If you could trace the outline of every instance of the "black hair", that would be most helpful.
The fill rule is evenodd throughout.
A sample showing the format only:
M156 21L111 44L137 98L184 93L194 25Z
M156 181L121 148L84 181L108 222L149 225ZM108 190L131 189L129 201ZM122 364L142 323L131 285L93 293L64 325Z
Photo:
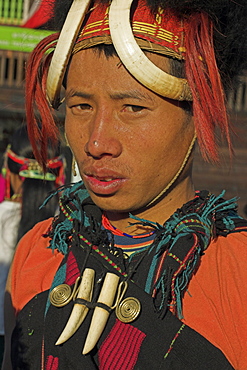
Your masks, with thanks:
M55 181L48 181L40 179L25 178L22 184L22 210L21 219L19 224L17 241L19 241L21 237L37 223L50 217L54 216L55 213L58 206L58 196L53 196L46 206L40 209L40 207L49 193L54 191L56 188ZM32 148L28 138L27 127L23 126L15 131L11 139L11 149L16 155L31 159L34 159ZM18 174L22 165L8 158L7 165L11 173ZM60 148L59 146L55 148L50 145L48 147L48 158L50 159L60 155ZM48 171L51 172L56 176L58 175L58 170Z

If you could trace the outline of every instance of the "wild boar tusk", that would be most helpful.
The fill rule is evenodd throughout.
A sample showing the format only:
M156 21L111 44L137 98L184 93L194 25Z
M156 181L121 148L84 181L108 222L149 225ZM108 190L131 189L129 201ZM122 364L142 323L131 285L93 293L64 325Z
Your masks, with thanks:
M106 309L101 307L96 304L96 306L93 315L88 333L82 353L84 355L91 351L94 347L99 339L104 329L110 313ZM104 305L108 306L110 310L113 303L116 292L118 286L119 278L118 276L112 273L107 273L97 302L98 304L102 303Z
M55 345L59 345L63 343L71 337L78 329L84 320L87 314L89 309L86 305L82 304L75 303L68 321L63 331L55 344ZM83 273L82 279L80 285L78 289L78 293L76 298L84 299L85 300L91 302L94 282L95 271L91 269L86 268Z
M138 81L151 90L165 97L178 100L192 100L192 95L186 79L178 78L167 73L159 68L148 59L135 40L130 23L130 8L133 0L112 0L109 12L109 24L110 32L113 44L121 61L126 68Z
M51 62L48 73L47 82L47 86L46 90L47 98L51 106L56 109L60 106L60 92L64 75L66 70L71 53L73 47L86 13L92 0L74 0L71 6L64 24L59 37Z

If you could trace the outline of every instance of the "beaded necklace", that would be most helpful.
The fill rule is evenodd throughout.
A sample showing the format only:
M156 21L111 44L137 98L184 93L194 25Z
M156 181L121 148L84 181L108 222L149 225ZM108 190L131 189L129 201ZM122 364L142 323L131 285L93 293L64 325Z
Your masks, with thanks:
M126 255L130 255L136 252L140 252L144 250L151 245L156 235L155 229L147 233L143 233L138 235L131 235L123 232L111 224L105 213L103 213L102 218L102 225L104 229L108 232L109 238L113 236L114 238L114 246L122 249Z

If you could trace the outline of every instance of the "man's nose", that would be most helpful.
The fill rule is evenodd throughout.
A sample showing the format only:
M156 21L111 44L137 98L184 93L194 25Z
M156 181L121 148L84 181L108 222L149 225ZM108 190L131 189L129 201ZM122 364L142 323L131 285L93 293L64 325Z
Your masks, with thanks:
M106 110L103 110L95 115L90 123L89 128L89 136L84 149L87 154L95 158L100 158L106 156L118 157L121 153L122 149L122 145L119 136L118 124L114 120L113 114Z

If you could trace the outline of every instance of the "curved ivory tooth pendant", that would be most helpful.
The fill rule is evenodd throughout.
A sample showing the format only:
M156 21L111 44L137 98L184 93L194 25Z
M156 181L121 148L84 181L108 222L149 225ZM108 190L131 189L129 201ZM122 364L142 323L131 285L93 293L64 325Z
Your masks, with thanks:
M55 345L59 345L63 343L71 337L78 329L84 320L88 312L89 308L82 304L75 303L68 321L63 331L60 336ZM78 290L77 298L85 299L91 303L94 281L95 270L90 269L86 268L83 273L82 279Z
M102 333L104 329L109 316L109 311L96 305L93 315L88 333L82 353L82 354L86 354L92 350L96 344ZM113 302L117 289L119 280L118 276L112 273L107 273L104 282L98 299L98 303L102 303L106 305L110 308L112 306Z

